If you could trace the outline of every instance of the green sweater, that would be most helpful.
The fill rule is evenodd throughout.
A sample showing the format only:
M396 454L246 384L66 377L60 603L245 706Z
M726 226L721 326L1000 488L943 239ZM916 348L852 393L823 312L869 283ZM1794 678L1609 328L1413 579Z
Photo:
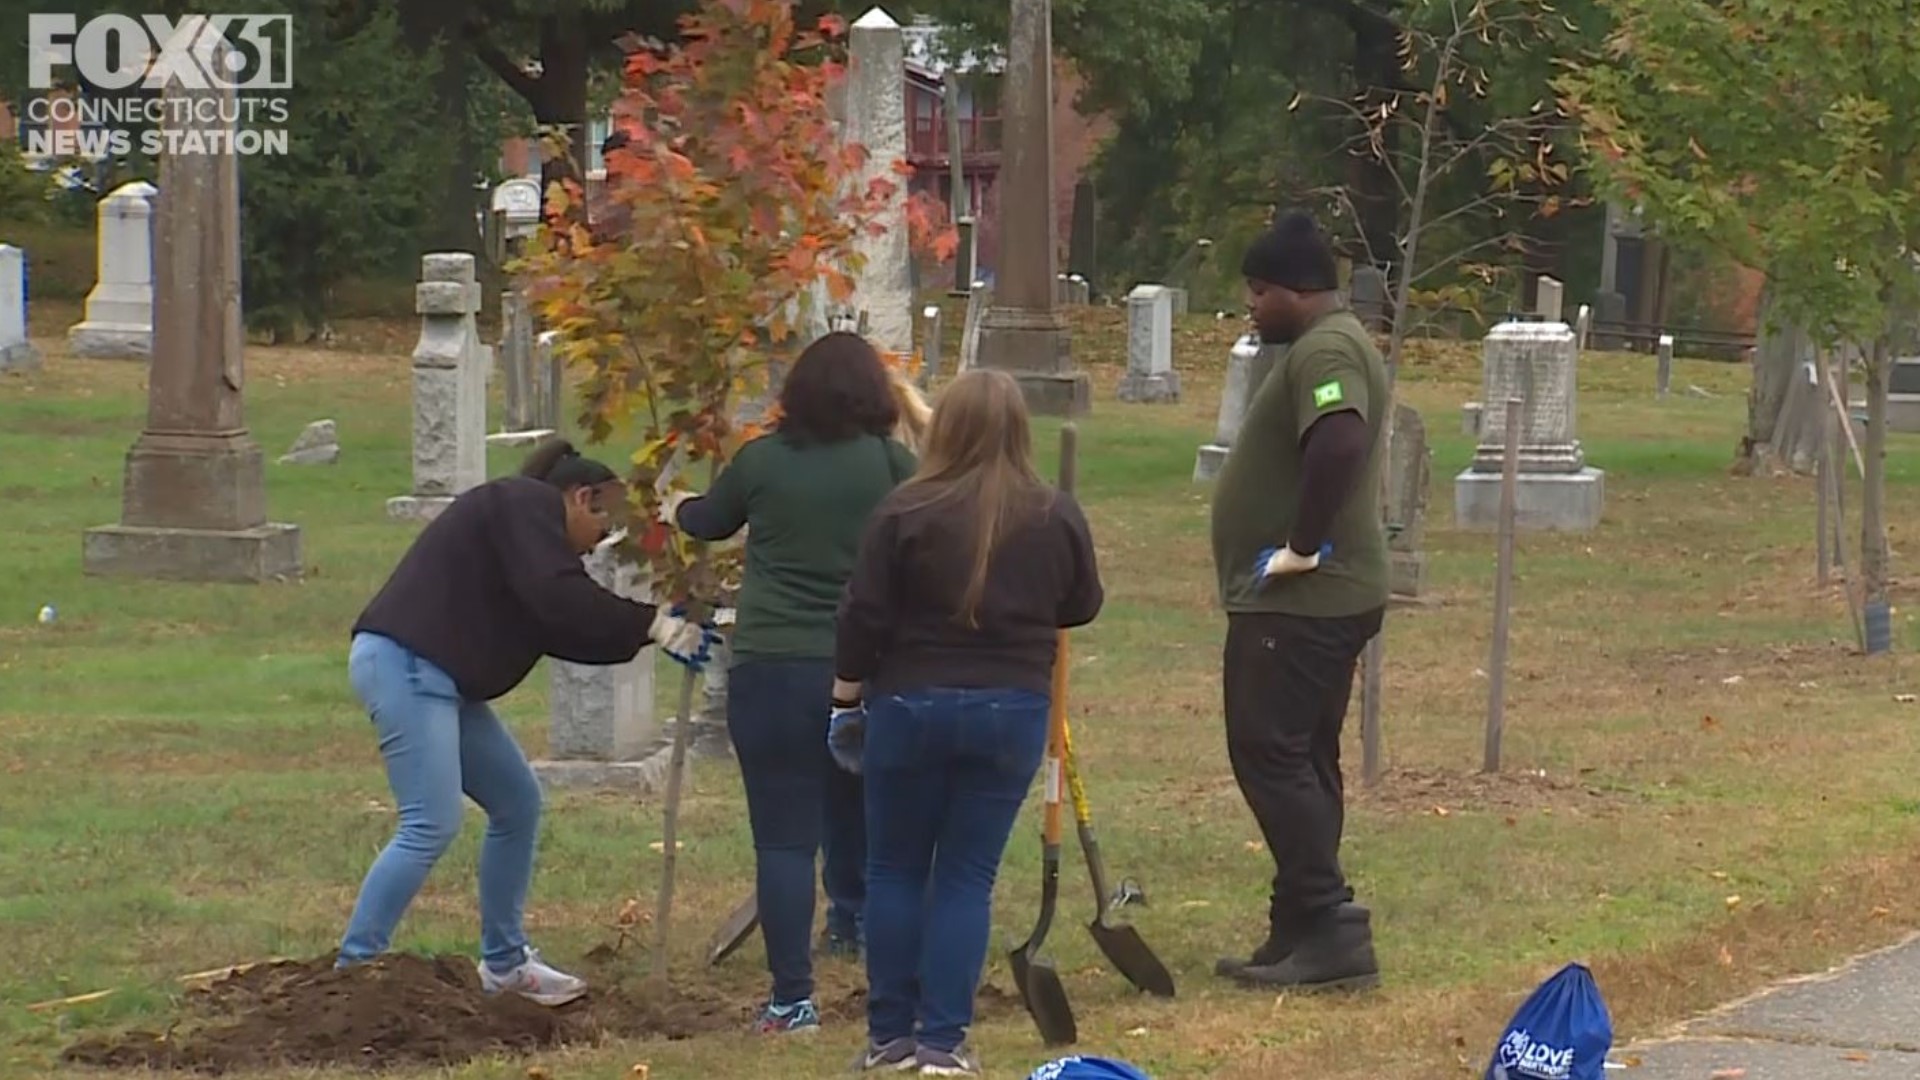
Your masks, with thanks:
M747 526L745 574L737 604L731 648L734 659L830 659L834 654L836 608L855 561L858 545L872 509L918 466L912 454L895 441L864 435L832 444L800 444L778 432L749 443L740 450L704 496L689 500L678 510L678 526L703 541L726 539Z

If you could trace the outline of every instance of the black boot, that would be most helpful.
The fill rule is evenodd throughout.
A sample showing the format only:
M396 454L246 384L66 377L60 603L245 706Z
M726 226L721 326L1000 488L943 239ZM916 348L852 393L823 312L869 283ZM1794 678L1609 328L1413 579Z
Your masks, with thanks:
M1272 917L1270 931L1266 940L1248 957L1223 957L1216 962L1215 974L1223 978L1236 978L1247 968L1272 966L1278 964L1294 951L1298 944L1312 929L1311 921L1305 922ZM1337 910L1345 911L1344 918L1367 920L1370 916L1367 908L1357 904L1350 903Z
M1289 953L1273 963L1246 965L1231 977L1246 985L1269 989L1290 989L1305 992L1371 989L1379 984L1379 970L1372 943L1369 910L1350 902L1325 912L1305 927Z

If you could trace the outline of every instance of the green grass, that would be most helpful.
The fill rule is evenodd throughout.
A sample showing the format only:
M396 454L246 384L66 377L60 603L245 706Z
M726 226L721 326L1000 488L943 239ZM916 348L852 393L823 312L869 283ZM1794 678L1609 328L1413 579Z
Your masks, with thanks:
M1478 388L1472 350L1428 350L1407 369L1403 395L1424 412L1433 443L1431 606L1391 616L1385 721L1389 776L1379 791L1355 791L1345 861L1375 917L1390 988L1359 1002L1276 1001L1214 984L1212 959L1255 938L1269 868L1226 766L1217 701L1221 619L1212 607L1205 491L1190 484L1195 448L1210 437L1230 327L1197 318L1181 326L1182 404L1131 408L1112 398L1124 330L1114 312L1078 315L1076 350L1097 371L1096 413L1081 424L1081 492L1093 519L1111 599L1104 615L1075 639L1073 721L1110 863L1143 881L1153 904L1132 917L1181 982L1175 1003L1138 999L1100 961L1081 926L1092 912L1075 864L1051 944L1080 1015L1085 1049L1132 1059L1158 1076L1433 1077L1479 1064L1520 995L1565 959L1593 959L1624 1036L1919 922L1910 852L1920 833L1912 792L1910 660L1851 657L1845 603L1813 586L1811 490L1805 480L1731 479L1726 468L1745 414L1740 367L1682 362L1674 380L1718 395L1653 401L1648 357L1585 357L1580 408L1589 460L1607 471L1607 520L1590 536L1524 536L1519 547L1504 780L1478 780L1493 559L1492 538L1451 529L1451 479L1472 456L1457 410ZM262 957L315 955L333 947L364 869L392 829L388 795L371 734L345 683L346 629L413 535L385 518L383 500L408 488L406 348L356 353L256 349L249 355L248 420L267 453L271 516L300 524L309 572L302 583L251 587L103 581L79 573L80 532L117 519L121 462L144 417L138 367L67 359L50 336L44 375L0 381L0 493L9 523L0 553L0 914L9 962L0 966L0 1076L46 1076L77 1033L168 1022L178 975ZM627 897L652 905L660 807L610 795L562 794L551 801L529 917L536 940L563 963L601 942ZM763 988L757 944L715 972L697 966L706 933L751 883L752 852L732 766L703 762L689 791L675 961L681 977L749 1000ZM844 1026L801 1046L720 1037L567 1051L541 1059L555 1077L616 1077L641 1060L659 1077L830 1076L853 1054L860 1032ZM406 950L473 951L477 811L400 931ZM989 979L1008 990L1003 952L1031 926L1038 890L1037 804L1030 804L1001 874ZM1048 1056L1018 1014L989 1020L977 1034L995 1077L1018 1077ZM1916 442L1899 436L1890 451L1895 552L1920 524ZM332 469L270 464L305 422L336 418L346 453ZM545 750L544 673L538 670L500 709L533 756ZM411 1076L524 1077L527 1062L500 1060ZM112 987L114 996L67 1010L27 1012L26 1004ZM1050 471L1057 423L1039 421L1036 436ZM403 328L365 329L366 340L406 340ZM61 615L51 627L33 618L49 602ZM1912 640L1901 589L1900 641Z

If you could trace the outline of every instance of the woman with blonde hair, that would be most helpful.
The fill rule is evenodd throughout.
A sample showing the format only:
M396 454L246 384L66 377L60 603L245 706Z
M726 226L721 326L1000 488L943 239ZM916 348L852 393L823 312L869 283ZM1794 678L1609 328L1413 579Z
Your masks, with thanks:
M1041 481L1033 466L1028 414L1018 386L1005 372L980 369L961 374L937 398L917 473L875 508L839 608L829 742L842 766L865 775L868 837L867 950L869 1044L861 1069L919 1070L922 1075L977 1076L980 1064L965 1042L988 945L992 888L1009 836L1045 749L1057 630L1091 623L1104 603L1089 527L1075 500Z

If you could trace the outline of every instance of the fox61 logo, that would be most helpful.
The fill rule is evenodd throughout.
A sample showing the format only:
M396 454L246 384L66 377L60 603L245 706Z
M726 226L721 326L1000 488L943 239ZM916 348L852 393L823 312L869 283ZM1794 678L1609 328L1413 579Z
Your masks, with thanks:
M36 13L29 15L29 86L46 91L56 86L55 68L72 67L86 84L109 91L137 87L158 91L174 84L185 89L285 90L291 86L292 26L290 15L242 14L190 15L176 20L164 15L102 14L81 23L73 13Z

